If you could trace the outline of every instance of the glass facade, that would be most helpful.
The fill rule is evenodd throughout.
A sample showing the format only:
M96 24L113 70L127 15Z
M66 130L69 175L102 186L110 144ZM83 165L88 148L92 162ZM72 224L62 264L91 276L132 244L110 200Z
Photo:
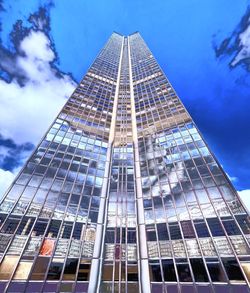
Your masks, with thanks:
M104 47L7 192L0 204L0 292L100 292L104 293L141 292L192 292L203 293L249 292L250 270L250 224L249 217L234 188L211 152L199 131L139 33L125 37L114 32Z

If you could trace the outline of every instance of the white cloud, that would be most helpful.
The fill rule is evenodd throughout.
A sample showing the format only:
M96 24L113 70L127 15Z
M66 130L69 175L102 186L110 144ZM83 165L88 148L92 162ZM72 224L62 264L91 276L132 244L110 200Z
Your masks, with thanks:
M250 58L250 23L249 26L245 29L246 30L239 35L241 49L235 57L231 63L232 66L236 66L239 62L247 58ZM250 19L249 20L250 22Z
M22 54L18 55L15 60L15 69L9 69L10 73L14 70L19 71L24 77L24 86L20 85L15 77L10 84L0 79L0 133L5 137L13 139L16 143L20 144L28 141L36 144L45 132L64 104L74 89L76 85L69 75L59 73L51 64L55 57L50 41L46 35L40 31L35 31L31 30L29 34L21 41L19 50Z
M15 174L9 171L6 171L2 169L0 169L0 200L4 194L4 193L10 185L14 179L15 178Z
M240 197L244 203L248 210L250 210L250 189L246 189L248 190L244 190L238 191L238 193Z

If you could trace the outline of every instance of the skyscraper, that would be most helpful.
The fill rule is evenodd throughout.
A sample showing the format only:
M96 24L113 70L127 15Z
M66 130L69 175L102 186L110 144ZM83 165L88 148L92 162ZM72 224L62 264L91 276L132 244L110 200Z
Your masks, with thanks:
M0 274L0 292L142 292L176 292L219 293L249 292L250 270L250 228L249 217L234 188L206 144L199 131L140 35L136 32L126 38L114 32L17 177L0 203L0 251L1 255Z

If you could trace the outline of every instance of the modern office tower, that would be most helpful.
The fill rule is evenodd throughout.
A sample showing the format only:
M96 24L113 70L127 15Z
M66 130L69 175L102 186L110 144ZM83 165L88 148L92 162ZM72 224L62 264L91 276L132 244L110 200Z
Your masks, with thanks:
M250 226L249 217L236 192L167 79L140 35L136 32L126 38L114 32L100 53L7 192L0 204L0 251L1 255L0 274L0 292L41 292L136 293L162 292L171 293L228 293L249 292L250 270Z

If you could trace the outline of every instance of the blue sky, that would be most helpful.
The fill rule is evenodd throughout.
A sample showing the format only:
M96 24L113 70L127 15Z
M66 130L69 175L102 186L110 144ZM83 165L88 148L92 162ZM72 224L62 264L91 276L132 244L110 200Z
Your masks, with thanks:
M31 151L39 140L74 88L90 66L97 54L113 31L128 34L139 31L151 50L201 131L207 142L232 180L236 188L250 204L250 132L248 128L250 117L249 88L250 82L249 67L250 53L250 1L216 0L171 0L165 1L115 0L103 1L62 0L58 1L18 0L0 0L0 29L0 184L0 194L4 190L23 164Z

